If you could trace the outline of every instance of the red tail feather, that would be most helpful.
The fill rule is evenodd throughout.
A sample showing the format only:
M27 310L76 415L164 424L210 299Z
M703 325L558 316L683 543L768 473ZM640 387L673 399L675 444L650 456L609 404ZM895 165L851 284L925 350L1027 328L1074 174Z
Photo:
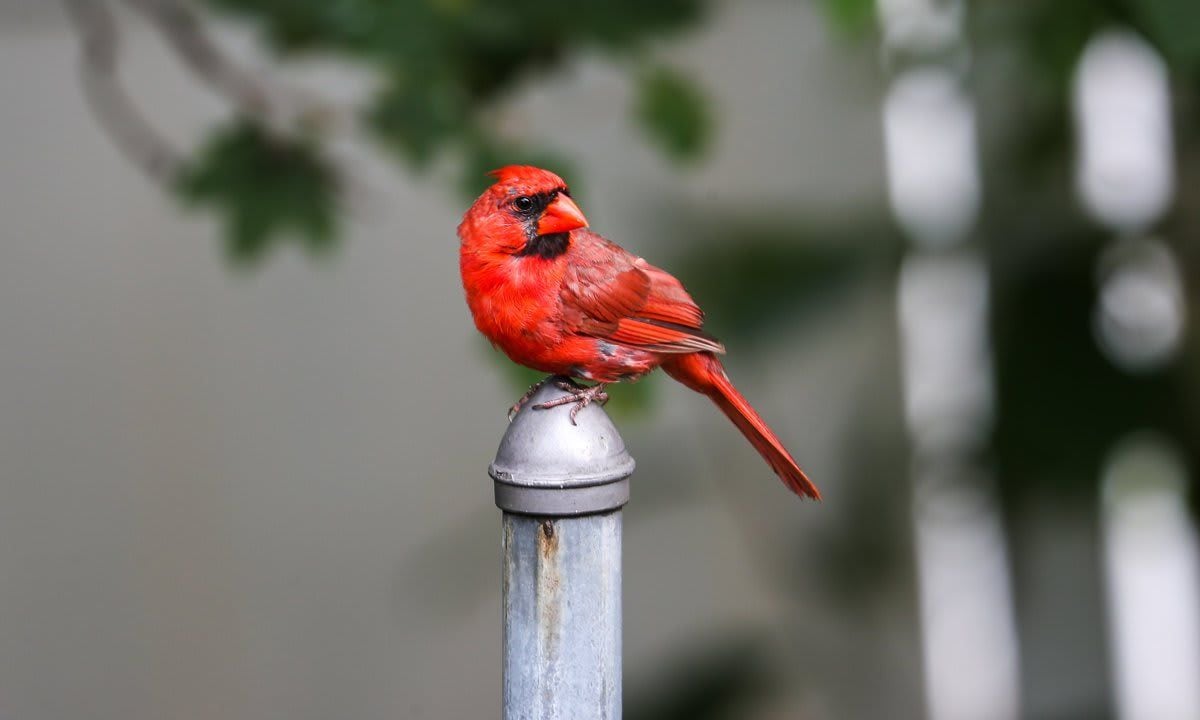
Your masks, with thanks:
M707 395L737 427L767 462L789 489L801 496L820 500L820 492L808 478L765 422L729 380L720 362L711 352L676 355L661 365L669 375L691 389Z

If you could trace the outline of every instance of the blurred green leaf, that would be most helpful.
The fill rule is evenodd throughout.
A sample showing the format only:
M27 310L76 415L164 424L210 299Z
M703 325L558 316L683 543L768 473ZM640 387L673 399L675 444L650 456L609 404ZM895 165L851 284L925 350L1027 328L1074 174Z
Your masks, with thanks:
M840 30L851 35L858 35L873 27L875 14L875 0L821 0L820 4L825 13Z
M249 263L262 259L273 244L286 239L295 239L311 253L329 250L334 240L337 183L335 174L313 146L306 142L271 136L251 122L240 120L213 133L193 164L185 170L177 186L178 193L190 204L210 207L223 217L226 228L226 252L234 262Z
M677 161L697 160L708 147L712 133L712 121L704 95L691 80L674 70L659 66L643 72L639 79L635 112L639 125L653 143L657 144L667 156Z
M593 43L609 51L633 50L653 37L670 34L691 26L702 18L707 4L706 0L657 0L653 3L639 0L609 0L605 2L558 3L552 0L537 0L531 4L541 7L557 5L562 8L561 23L573 29L565 31L589 43Z
M465 129L468 118L468 100L454 83L423 77L418 81L397 79L391 86L376 97L368 112L368 124L385 142L418 168L427 166L442 145Z
M437 44L438 31L431 3L424 0L393 0L387 3L367 0L203 0L216 10L231 12L253 20L271 47L282 53L289 54L331 50L378 61L399 56L418 57Z

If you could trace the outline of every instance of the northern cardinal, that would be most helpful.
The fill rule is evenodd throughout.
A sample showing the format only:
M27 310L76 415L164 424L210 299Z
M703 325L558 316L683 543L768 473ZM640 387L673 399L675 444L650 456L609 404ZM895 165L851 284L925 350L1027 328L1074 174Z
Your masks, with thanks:
M469 308L479 331L516 363L547 373L595 381L591 388L562 383L569 394L535 408L575 403L571 416L589 403L606 401L605 384L638 378L661 366L675 380L711 399L752 444L791 491L818 500L821 495L769 427L732 384L717 356L726 350L719 341L702 331L704 315L677 279L592 231L563 180L553 172L530 166L507 166L490 173L498 180L472 204L459 226L461 275ZM516 412L533 391L514 406Z

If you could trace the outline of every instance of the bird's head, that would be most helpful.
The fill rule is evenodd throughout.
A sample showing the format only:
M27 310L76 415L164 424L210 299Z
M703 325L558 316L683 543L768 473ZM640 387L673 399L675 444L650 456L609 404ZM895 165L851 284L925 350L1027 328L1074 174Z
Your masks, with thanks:
M569 231L587 227L587 220L571 198L566 184L557 174L536 167L512 165L489 173L498 180L476 200L464 217L459 233L465 242L484 242L496 249L514 254L525 253L545 255L554 248L565 248Z

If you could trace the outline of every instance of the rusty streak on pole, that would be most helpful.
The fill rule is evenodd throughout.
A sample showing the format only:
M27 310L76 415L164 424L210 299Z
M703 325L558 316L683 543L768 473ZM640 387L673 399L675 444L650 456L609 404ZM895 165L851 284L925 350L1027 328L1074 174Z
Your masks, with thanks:
M604 409L594 404L580 410L573 426L568 418L569 405L538 411L530 406L562 396L564 391L547 381L509 425L489 472L495 482L495 503L503 510L504 720L620 720L621 708L621 508L629 499L629 477L635 465Z

